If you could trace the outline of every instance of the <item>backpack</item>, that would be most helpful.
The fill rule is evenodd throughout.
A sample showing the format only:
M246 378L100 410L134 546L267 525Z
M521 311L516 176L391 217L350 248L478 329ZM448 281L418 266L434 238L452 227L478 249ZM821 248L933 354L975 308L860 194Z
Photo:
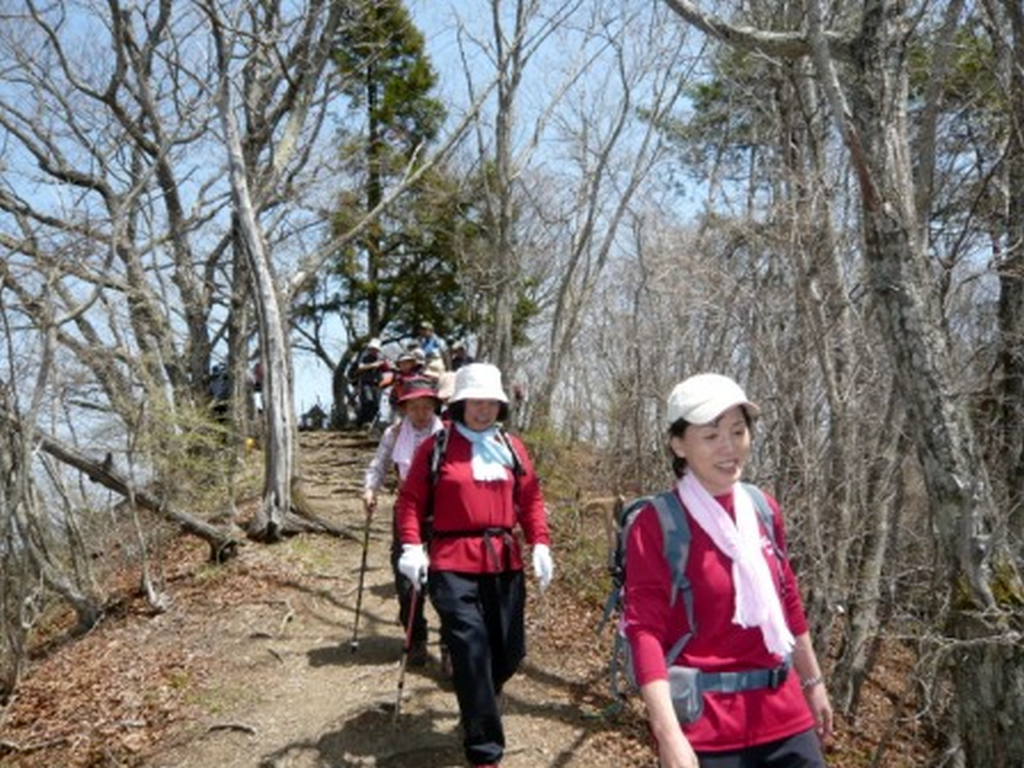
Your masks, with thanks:
M620 625L616 630L609 668L611 695L618 701L625 695L619 684L620 669L624 671L631 687L635 685L632 671L629 646L621 627L625 604L624 586L626 574L626 543L637 513L652 504L657 513L664 540L664 555L669 563L672 576L671 606L682 595L689 631L676 641L665 656L668 662L676 658L697 631L693 610L693 597L690 581L685 572L691 539L690 524L677 494L672 490L653 495L641 497L623 505L617 516L616 525L615 548L608 562L612 584L598 628L598 634L602 631L613 614L617 614ZM775 538L773 513L763 492L752 484L742 483L743 487L750 495L762 526L768 534L774 553L780 564L784 558Z

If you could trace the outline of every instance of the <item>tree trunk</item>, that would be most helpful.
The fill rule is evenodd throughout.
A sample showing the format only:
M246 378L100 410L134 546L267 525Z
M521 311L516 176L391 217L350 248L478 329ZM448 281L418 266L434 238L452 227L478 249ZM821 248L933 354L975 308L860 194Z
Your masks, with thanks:
M63 463L80 471L93 481L131 500L137 505L154 513L178 526L185 532L200 537L209 544L211 561L221 562L235 555L238 542L229 529L212 525L172 506L166 499L153 496L145 491L133 488L131 482L114 468L109 458L99 461L88 458L72 447L50 436L37 433L36 438L44 451ZM8 419L9 428L18 427Z
M1007 154L1009 202L1005 238L1005 252L999 266L1000 291L999 298L999 369L1001 376L999 389L1002 444L1000 450L1003 483L1009 510L1008 528L1012 546L1018 560L1024 559L1024 11L1019 0L1005 0L1004 5L1009 16L1012 33L1012 47L1010 57L1010 107L1012 118Z
M266 428L265 449L265 470L262 502L251 524L250 535L259 540L276 541L283 535L285 518L290 510L295 430L291 405L292 389L286 313L282 308L264 241L250 193L248 173L231 99L230 60L229 46L216 13L211 9L210 14L220 67L219 108L227 149L232 197L243 247L248 258L253 282L253 294L258 322L260 345L265 363L263 386L264 415Z

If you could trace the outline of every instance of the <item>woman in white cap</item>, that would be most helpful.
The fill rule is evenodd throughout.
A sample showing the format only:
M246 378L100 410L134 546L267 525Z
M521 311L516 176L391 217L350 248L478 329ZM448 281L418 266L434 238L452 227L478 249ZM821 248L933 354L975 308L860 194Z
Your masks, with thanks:
M472 767L496 766L504 755L505 739L499 705L500 693L525 656L525 588L523 556L515 529L518 524L532 548L533 568L543 590L551 581L553 570L546 513L538 479L522 441L499 430L498 423L507 419L509 409L499 370L493 365L476 363L459 368L447 412L452 422L449 429L427 440L416 454L397 502L398 527L403 549L398 568L414 583L426 584L433 605L441 621L441 636L450 654L452 678L459 706L465 756ZM443 457L432 474L434 444L445 435Z
M653 504L639 512L627 538L624 625L632 656L632 663L663 768L748 768L825 766L820 743L832 730L832 709L811 642L795 576L786 557L784 529L777 502L763 493L774 531L766 531L754 497L759 491L739 482L751 450L751 425L760 412L737 383L725 376L707 373L688 378L675 387L667 400L668 446L677 480L674 490L691 537L683 571L690 581L692 626L683 599L674 599L672 567L663 549L666 533ZM683 693L670 687L669 679L687 679L698 703L693 722L681 722L672 698Z
M421 377L407 380L397 406L402 418L385 429L374 457L365 473L363 501L368 525L377 506L379 492L393 469L398 473L399 488L405 480L416 450L421 443L443 426L438 414L441 402L434 382L427 378ZM393 536L391 548L391 560L399 606L399 621L402 627L408 627L410 609L414 611L408 660L414 666L423 666L428 660L427 644L428 628L422 600L412 601L413 585L399 572L398 565L401 550L396 521L393 519Z

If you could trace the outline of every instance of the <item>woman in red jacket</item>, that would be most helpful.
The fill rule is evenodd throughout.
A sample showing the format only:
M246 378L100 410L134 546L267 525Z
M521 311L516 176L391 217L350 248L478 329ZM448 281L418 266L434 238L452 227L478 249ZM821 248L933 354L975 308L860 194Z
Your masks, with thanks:
M459 705L465 755L471 766L496 766L503 756L505 741L499 705L501 690L525 656L525 589L523 557L515 527L520 527L532 549L533 568L543 590L553 577L548 522L538 479L523 443L497 427L508 415L508 399L502 387L500 371L494 365L475 363L459 368L446 414L450 417L443 458L434 474L430 471L437 435L427 440L417 451L398 498L396 512L403 549L398 569L415 584L426 584L441 625L441 638L450 653L454 686Z
M667 401L668 445L677 479L675 490L685 512L691 536L685 571L692 588L693 627L689 626L683 599L673 600L673 578L664 551L664 537L656 510L650 505L639 512L627 540L624 631L631 647L633 668L663 768L819 768L825 765L819 742L832 732L832 709L810 638L796 580L785 554L784 526L776 501L766 494L774 519L774 537L763 529L749 492L739 482L751 449L751 424L761 411L732 379L716 374L699 374L678 384ZM673 676L695 675L701 681L695 699L703 708L693 721L680 723L671 696L669 666ZM678 640L693 632L679 651Z

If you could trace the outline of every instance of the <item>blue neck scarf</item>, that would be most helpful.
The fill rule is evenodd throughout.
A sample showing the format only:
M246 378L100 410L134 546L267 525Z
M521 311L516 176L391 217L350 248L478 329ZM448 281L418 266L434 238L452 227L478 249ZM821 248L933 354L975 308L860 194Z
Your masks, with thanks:
M471 466L474 479L481 481L507 480L507 469L513 467L513 458L510 451L498 436L497 427L493 425L482 431L473 431L461 423L456 422L455 427L460 434L472 443L472 457Z

